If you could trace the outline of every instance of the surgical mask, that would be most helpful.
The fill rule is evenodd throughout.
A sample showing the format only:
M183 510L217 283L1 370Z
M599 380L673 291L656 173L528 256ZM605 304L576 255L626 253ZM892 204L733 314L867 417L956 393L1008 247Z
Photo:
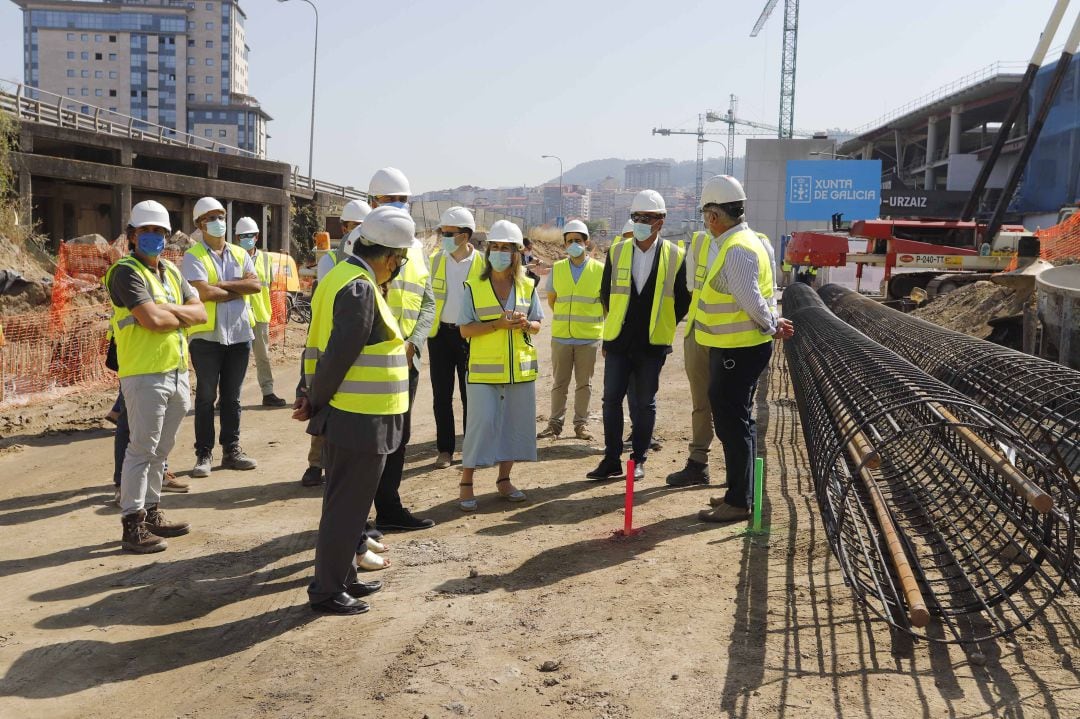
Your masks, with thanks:
M638 241L646 241L653 233L653 229L651 223L645 223L635 222L633 225L633 232L634 238Z
M568 255L572 258L578 258L584 253L585 249L580 243L574 242L567 247L566 251Z
M383 203L379 206L395 207L401 209L409 209L409 203L400 201L395 201L393 202Z
M149 257L157 257L163 252L165 244L165 238L163 234L159 233L145 233L137 236L137 247L140 253Z
M248 251L250 251L254 249L256 245L256 237L249 237L247 238L238 238L238 242L239 246Z
M458 249L455 237L443 237L442 242L443 251L450 255Z
M505 251L493 251L489 253L488 260L492 268L497 271L505 271L512 265L512 253Z
M224 237L226 232L226 222L222 219L209 220L206 225L207 229L207 234L213 237Z

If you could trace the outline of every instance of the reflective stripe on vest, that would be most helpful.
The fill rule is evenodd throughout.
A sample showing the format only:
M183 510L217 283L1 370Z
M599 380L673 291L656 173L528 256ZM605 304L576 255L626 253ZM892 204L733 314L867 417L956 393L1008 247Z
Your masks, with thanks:
M505 384L531 382L538 376L538 356L530 334L524 331L514 330L497 330L488 334L475 336L469 339L468 382L478 384ZM504 309L496 296L490 280L470 279L465 283L480 321L492 321L503 315ZM515 280L515 311L528 314L535 288L531 279L520 277Z
M408 368L404 342L396 319L368 271L350 262L343 262L336 265L317 286L312 302L312 316L303 361L305 378L309 389L314 378L317 364L328 344L333 326L334 304L338 293L353 281L366 281L372 285L378 316L390 335L390 339L375 344L365 345L346 373L345 377L330 401L332 407L355 414L388 415L404 413L408 408Z
M675 278L686 254L673 243L659 238L655 241L660 243L657 249L659 256L649 327L649 341L651 345L670 346L674 340L676 326L674 300L674 290ZM604 323L603 339L608 342L616 339L621 333L631 294L633 252L637 243L630 241L611 245L609 262L612 268L609 296L608 313Z
M114 304L110 326L117 350L118 373L120 377L168 372L174 370L187 371L187 349L184 332L181 328L166 332L155 332L142 327L128 309ZM133 256L123 258L109 268L104 279L107 287L117 266L123 265L133 270L142 278L153 301L158 304L183 304L182 286L183 280L177 267L161 257L158 261L165 269L166 283L162 283L156 273Z
M440 322L447 321L452 324L456 324L457 318L446 320L442 317L448 289L446 279L446 253L440 249L431 255L431 270L430 274L433 292L435 299L435 317L428 336L433 337L437 334ZM466 281L478 281L486 263L482 255L473 260L468 276ZM478 252L475 248L472 252Z
M207 283L213 285L219 281L216 266L205 245L200 241L187 250L187 254L191 254L202 263L207 273ZM213 332L216 327L216 314L217 302L204 302L207 315L207 323L187 328L187 336L205 332ZM238 264L240 269L239 276L243 277L243 269L247 255L246 251L235 245L226 242L224 246ZM254 316L250 309L251 305L250 295L244 295L244 301L250 325L254 326Z
M687 334L693 338L693 323L697 305L699 301L700 291L708 272L708 258L711 241L710 236L705 232L694 232L691 240L690 251L695 259L695 273L693 281L693 288L690 306L685 320Z
M772 336L765 334L735 300L731 294L719 292L714 286L717 277L722 271L729 251L734 247L739 247L754 253L758 262L757 284L762 295L767 301L774 296L772 269L767 252L756 234L747 229L734 234L726 239L709 271L706 281L701 290L695 317L694 329L696 342L703 346L724 348L751 347L772 341Z
M420 247L412 247L407 252L408 260L398 277L388 284L386 300L399 323L402 334L407 339L411 336L420 315L420 309L429 274L425 257Z
M254 323L269 323L272 315L272 308L270 294L270 288L273 277L273 272L268 254L257 249L253 261L262 290L257 294L248 296L251 316Z
M601 288L603 272L603 264L591 258L586 258L577 282L574 282L570 260L566 259L555 262L552 271L553 288L556 296L553 311L552 338L595 340L603 336L603 307L599 296Z

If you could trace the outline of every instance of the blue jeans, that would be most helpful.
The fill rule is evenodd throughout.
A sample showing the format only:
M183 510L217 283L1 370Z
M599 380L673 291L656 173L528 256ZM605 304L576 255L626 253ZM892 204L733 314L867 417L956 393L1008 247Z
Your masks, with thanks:
M603 411L605 446L605 459L620 461L623 447L623 399L628 398L632 428L632 457L638 465L645 462L655 423L656 411L656 399L661 371L667 356L634 352L626 354L608 351L605 360Z
M225 345L210 341L197 339L190 342L191 360L195 370L197 384L195 402L195 447L197 455L212 452L215 442L214 404L220 387L220 426L219 443L227 449L239 443L241 408L239 398L249 361L251 343L247 342Z

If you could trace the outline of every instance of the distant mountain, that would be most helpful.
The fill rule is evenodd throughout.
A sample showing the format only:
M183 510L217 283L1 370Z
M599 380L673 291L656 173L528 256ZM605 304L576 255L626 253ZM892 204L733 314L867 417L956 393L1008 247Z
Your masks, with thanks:
M671 175L672 185L676 187L693 188L695 183L696 169L696 160L676 161L671 158L653 158L629 160L614 158L608 158L581 163L564 172L564 184L578 184L592 187L609 176L617 178L621 186L624 181L626 165L642 162L666 162L671 164ZM725 170L723 158L705 158L703 175L706 179L712 175L723 174ZM743 175L743 158L736 157L734 163L734 175L741 179ZM559 178L556 176L548 182L558 183Z

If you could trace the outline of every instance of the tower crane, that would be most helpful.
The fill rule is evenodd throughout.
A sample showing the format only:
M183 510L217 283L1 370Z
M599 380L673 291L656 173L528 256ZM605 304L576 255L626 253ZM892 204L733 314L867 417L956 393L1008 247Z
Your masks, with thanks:
M784 18L782 42L781 80L778 137L782 139L795 137L793 127L798 25L799 0L784 0ZM751 38L757 36L777 5L779 0L768 0L750 34Z

